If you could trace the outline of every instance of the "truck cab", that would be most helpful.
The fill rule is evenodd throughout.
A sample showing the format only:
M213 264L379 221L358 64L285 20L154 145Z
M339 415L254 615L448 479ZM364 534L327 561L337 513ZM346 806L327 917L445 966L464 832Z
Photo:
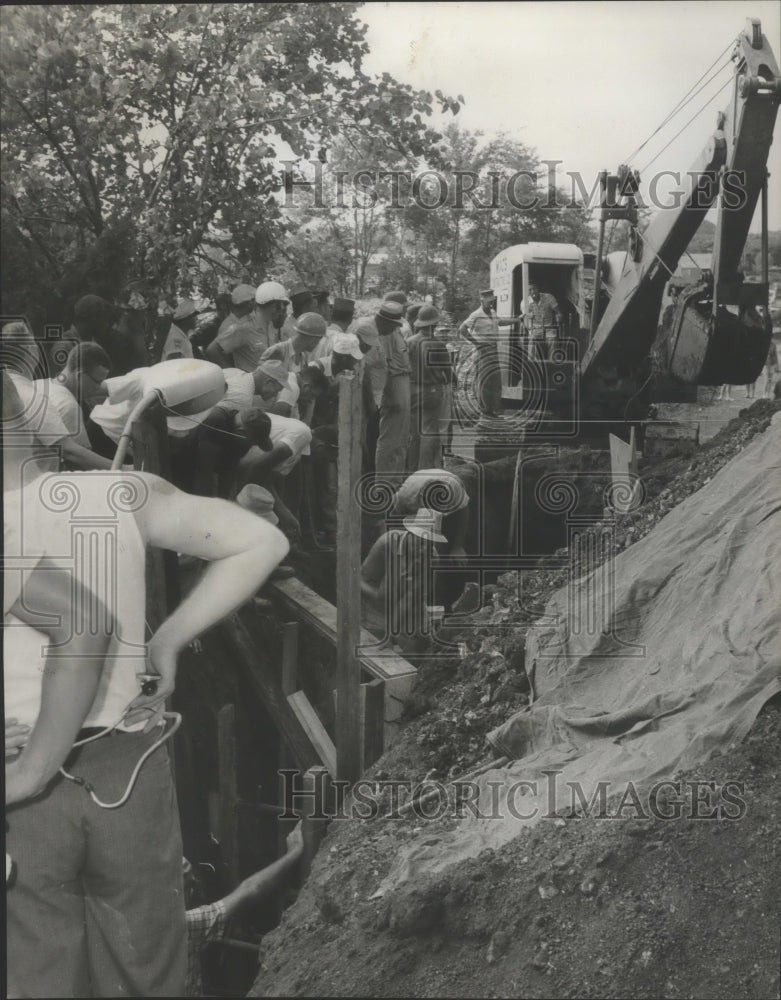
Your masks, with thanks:
M562 317L562 326L558 335L559 341L569 343L570 353L579 355L588 322L584 283L584 254L573 244L531 242L507 247L494 257L490 265L490 283L497 299L497 314L500 319L519 316L525 311L530 285L536 285L540 292L546 292L555 298ZM499 355L502 373L503 401L510 403L522 399L526 349L520 322L510 326L500 327Z

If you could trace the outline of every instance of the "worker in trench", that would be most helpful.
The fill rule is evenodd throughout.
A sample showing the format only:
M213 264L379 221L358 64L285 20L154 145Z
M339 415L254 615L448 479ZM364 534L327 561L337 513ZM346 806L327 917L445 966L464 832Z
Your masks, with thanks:
M362 619L364 626L377 636L380 649L395 648L407 655L421 654L425 649L434 631L432 618L434 565L438 558L437 548L448 543L442 532L442 513L421 507L414 515L404 517L401 528L388 530L375 542L361 566Z

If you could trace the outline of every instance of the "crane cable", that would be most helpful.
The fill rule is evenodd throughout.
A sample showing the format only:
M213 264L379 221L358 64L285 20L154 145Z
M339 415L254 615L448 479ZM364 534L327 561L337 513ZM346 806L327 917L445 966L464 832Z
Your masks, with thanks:
M732 78L731 76L720 88L711 95L704 105L701 106L698 110L666 144L655 155L640 171L642 173L650 167L661 155L682 133L708 106L724 89L732 83Z
M628 165L643 148L679 113L695 98L730 64L731 60L726 60L699 88L698 85L714 66L735 43L738 39L734 39L726 47L714 60L689 89L689 90L662 122L648 137L625 161ZM687 122L683 127L638 173L643 174L669 146L708 105L727 85L731 81L727 80L722 87L711 96L708 100ZM615 232L617 222L614 218L608 237L605 255L609 252Z
M725 48L713 61L689 89L685 95L659 125L640 146L636 148L626 161L628 165L635 157L667 123L679 113L724 68L729 65L730 59L725 63L694 93L693 92L703 79L739 39L735 38L729 42Z

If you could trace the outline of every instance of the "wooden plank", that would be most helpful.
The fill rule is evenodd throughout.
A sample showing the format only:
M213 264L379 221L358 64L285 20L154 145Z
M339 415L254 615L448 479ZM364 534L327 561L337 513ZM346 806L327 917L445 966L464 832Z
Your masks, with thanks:
M252 688L256 696L270 716L278 732L283 735L292 753L296 766L302 771L319 763L319 758L282 692L279 684L263 660L258 656L252 640L246 628L237 615L233 615L208 632L202 639L204 646L217 662L225 659L226 653L241 671Z
M299 690L291 695L287 696L287 700L312 745L317 751L320 761L328 770L332 777L336 777L337 763L337 752L333 742L327 732L315 710L304 692Z
M283 632L281 689L285 697L295 692L297 685L298 652L299 636L299 625L297 621L285 622ZM295 820L281 819L277 825L277 853L280 857L286 852L286 838L296 824ZM293 765L293 758L285 738L280 736L279 769L290 769Z
M298 649L299 639L299 626L298 622L293 621L285 623L283 631L282 662L282 676L281 683L283 695L287 696L295 692L297 685Z
M273 581L266 584L266 589L305 625L330 642L336 645L337 635L337 608L294 577L286 580ZM361 629L360 634L359 656L364 669L374 677L387 681L417 674L417 668L401 656L389 650L376 653L368 652L370 648L377 645L377 640L367 629Z
M226 868L228 889L233 890L239 883L239 868L238 849L236 759L235 746L235 712L233 704L225 704L218 713L218 758L219 792L219 838L222 861Z
M136 470L149 472L170 479L170 464L166 429L162 412L159 406L154 406L142 414L132 428L132 439L133 465ZM146 622L151 636L167 616L173 584L168 580L174 567L160 548L148 547L146 553Z
M363 650L376 644L376 639L366 630L361 630L361 645L358 650L361 666L369 676L385 682L385 721L384 744L386 749L390 747L400 732L400 721L405 703L411 692L417 676L417 669L401 656L389 650L376 654L368 654ZM281 602L285 610L295 615L306 626L331 643L336 643L336 608L295 578L266 584L273 597Z
M337 773L340 780L357 781L361 774L360 683L361 666L357 652L360 641L361 596L360 585L361 551L361 511L355 496L355 487L361 475L362 458L361 435L362 413L362 391L361 372L339 375L338 519L337 526L337 641L336 645L337 663L336 751Z
M385 699L384 682L375 679L369 682L361 684L361 724L362 758L361 773L365 772L382 754L384 749L384 717Z

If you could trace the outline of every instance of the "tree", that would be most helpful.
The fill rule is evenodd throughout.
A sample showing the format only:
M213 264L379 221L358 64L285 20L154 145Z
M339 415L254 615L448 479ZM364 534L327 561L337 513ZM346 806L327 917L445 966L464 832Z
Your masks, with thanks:
M237 274L248 267L258 275L271 259L284 226L276 194L282 183L281 150L288 147L295 157L308 158L340 136L377 138L403 156L420 157L438 136L424 123L435 105L432 96L396 82L388 73L372 78L363 69L366 27L354 17L357 3L275 3L15 6L4 9L0 61L5 148L2 194L2 214L29 256L45 262L54 282L106 234L131 226L126 273L110 276L115 295L129 274L170 299L197 280L199 261L218 268L208 247L234 241ZM457 112L459 103L440 94L437 105ZM4 281L4 310L17 299Z

